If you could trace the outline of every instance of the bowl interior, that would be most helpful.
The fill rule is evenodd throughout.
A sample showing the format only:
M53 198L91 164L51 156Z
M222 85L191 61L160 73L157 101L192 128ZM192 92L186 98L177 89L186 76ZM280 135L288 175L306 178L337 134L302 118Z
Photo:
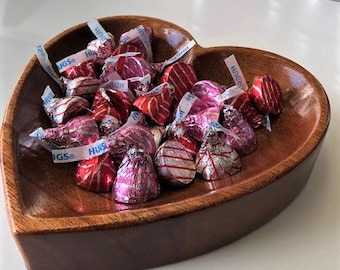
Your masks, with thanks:
M275 54L255 49L236 47L225 47L203 48L197 45L180 60L193 64L199 79L209 79L228 86L234 85L223 60L234 53L247 80L251 83L255 76L269 74L277 80L283 91L284 109L279 117L271 118L272 132L262 128L256 130L258 141L258 149L251 154L241 158L242 170L233 176L228 178L210 182L197 178L188 188L175 188L163 187L160 198L143 204L127 205L116 203L109 193L101 194L93 193L79 188L74 181L76 164L54 164L48 152L43 149L32 151L27 148L27 135L37 127L47 128L50 124L43 110L40 97L46 85L50 84L54 91L58 92L58 86L43 70L34 56L27 66L14 89L4 120L2 131L2 162L5 188L7 193L7 202L13 223L17 230L23 229L18 224L23 221L36 224L34 230L49 230L76 227L115 226L119 227L136 222L147 222L158 219L190 212L238 198L263 187L273 182L292 169L311 153L325 133L329 117L329 106L327 98L321 85L309 72L294 62ZM132 16L122 16L100 19L102 26L117 38L122 33L140 24L152 27L155 33L153 48L156 63L169 58L186 42L193 38L190 34L176 25L156 19ZM45 46L52 64L61 59L86 47L87 43L95 38L85 24L81 24L66 31L51 40ZM59 223L62 217L65 223ZM53 221L58 220L58 227ZM44 220L49 222L36 222Z

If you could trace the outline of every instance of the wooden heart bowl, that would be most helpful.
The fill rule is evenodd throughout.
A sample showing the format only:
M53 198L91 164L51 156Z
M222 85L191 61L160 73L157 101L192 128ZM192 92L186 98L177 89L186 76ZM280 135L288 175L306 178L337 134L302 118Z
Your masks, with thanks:
M6 204L11 230L24 258L28 269L142 269L172 263L199 255L227 244L251 232L270 220L287 206L300 193L307 181L316 160L330 120L330 107L325 91L315 77L298 64L281 56L262 50L232 46L204 48L197 44L180 60L192 64L199 79L209 79L229 87L234 84L223 60L231 54L235 55L247 81L251 83L255 76L267 74L272 76L282 88L284 107L281 115L272 120L272 133L264 128L257 129L258 148L251 154L241 158L242 170L231 177L214 181L207 181L197 178L189 187L177 189L163 188L160 198L146 203L131 205L120 204L114 201L110 193L99 194L83 190L74 183L75 164L54 164L47 150L32 151L25 144L28 133L40 126L47 128L49 123L42 106L41 96L47 83L56 89L57 85L43 69L35 56L28 63L15 86L4 118L1 135L1 163ZM187 42L193 38L187 31L169 22L153 18L136 16L119 16L99 19L102 26L116 37L140 24L153 28L155 36L153 44L154 62L160 62L170 58ZM61 33L44 45L52 63L85 48L88 42L95 38L85 22Z

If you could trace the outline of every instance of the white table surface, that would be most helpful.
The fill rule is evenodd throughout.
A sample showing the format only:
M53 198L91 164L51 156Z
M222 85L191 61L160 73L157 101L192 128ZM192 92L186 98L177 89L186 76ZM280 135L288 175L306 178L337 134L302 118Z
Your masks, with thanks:
M86 22L90 19L116 15L143 15L161 18L172 22L189 31L201 46L234 45L257 48L277 53L298 63L315 75L324 87L330 99L332 114L329 130L309 181L303 191L292 204L278 216L258 230L231 244L201 256L171 265L162 266L156 269L273 269L277 270L292 269L340 269L340 147L339 143L340 121L340 2L329 0L240 0L174 0L168 1L152 0L97 0L87 1L0 0L0 115L3 115L12 90L21 71L34 53L33 49L35 45L46 42L60 32L76 24ZM0 269L25 269L23 260L10 233L5 209L2 185L0 187Z

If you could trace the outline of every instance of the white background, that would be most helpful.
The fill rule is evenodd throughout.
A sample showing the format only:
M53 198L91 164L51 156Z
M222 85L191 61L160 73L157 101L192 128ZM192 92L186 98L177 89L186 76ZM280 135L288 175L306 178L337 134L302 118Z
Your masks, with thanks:
M0 115L3 115L12 90L22 70L34 53L33 49L35 45L45 43L55 35L72 26L96 18L117 15L143 15L156 17L173 22L190 32L201 46L233 45L257 48L273 52L291 59L309 70L323 85L329 97L332 111L331 122L326 139L307 186L294 202L278 216L261 228L236 242L201 256L175 264L161 267L156 269L273 269L277 270L292 269L340 269L340 230L339 226L340 178L339 123L340 115L340 2L328 0L243 0L239 1L231 0L173 0L169 1L133 0L52 1L34 0L0 0ZM0 269L25 269L24 263L9 230L2 187L0 185Z

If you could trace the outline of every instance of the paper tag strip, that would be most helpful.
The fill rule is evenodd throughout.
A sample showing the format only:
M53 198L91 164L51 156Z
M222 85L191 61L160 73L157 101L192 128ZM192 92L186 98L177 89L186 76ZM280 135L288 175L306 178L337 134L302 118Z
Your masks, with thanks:
M198 97L191 93L187 92L182 98L178 105L174 122L177 123L181 122L187 115L189 112L194 103L198 98Z
M215 99L218 102L223 102L227 100L232 98L233 97L240 95L244 93L244 90L239 87L240 86L235 85L227 89L221 94L216 96Z
M142 41L147 53L147 58L149 62L153 62L153 55L152 48L149 37L148 36L142 25L140 25L136 27L135 30L138 34L141 40Z
M86 49L72 55L68 56L61 60L56 63L58 69L60 73L71 67L79 64L83 62L87 62L87 61L95 59L96 55L94 51L87 49Z
M111 80L113 81L109 81L102 84L101 85L100 87L107 88L112 88L120 91L125 93L128 92L129 88L128 87L128 80Z
M240 67L234 55L232 54L231 56L227 57L224 61L229 70L230 74L231 74L235 84L245 91L249 90L248 89L248 86Z
M63 149L52 149L52 158L54 163L66 163L83 160L89 159L103 154L109 150L109 149L106 145L106 139L101 139L93 143L88 145Z
M104 70L107 69L107 65L112 64L110 65L115 66L116 63L120 57L128 57L132 56L132 57L137 55L141 53L139 52L127 52L125 53L116 55L106 58L102 69Z
M38 60L43 68L49 75L52 79L58 83L62 88L63 86L63 85L59 77L53 68L53 67L50 61L47 53L43 45L37 45L35 48L35 53L38 59Z
M100 40L101 43L104 43L107 39L111 38L110 37L103 27L100 24L96 19L91 19L87 24L88 26L96 37L96 38Z
M270 117L269 119L269 115L265 115L264 118L263 126L269 131L271 132L272 131Z
M211 121L210 124L211 127L218 132L221 131L225 133L230 136L231 136L237 140L240 140L239 136L237 136L237 134L230 130L225 128L226 127L224 127L219 123L215 121Z
M54 92L52 90L48 84L45 88L45 89L42 96L41 97L41 98L43 102L43 106L46 107L49 105L55 96Z
M196 45L196 44L195 40L192 40L189 42L182 48L172 57L164 62L164 66L170 65L171 64L177 61L182 57L192 48Z

